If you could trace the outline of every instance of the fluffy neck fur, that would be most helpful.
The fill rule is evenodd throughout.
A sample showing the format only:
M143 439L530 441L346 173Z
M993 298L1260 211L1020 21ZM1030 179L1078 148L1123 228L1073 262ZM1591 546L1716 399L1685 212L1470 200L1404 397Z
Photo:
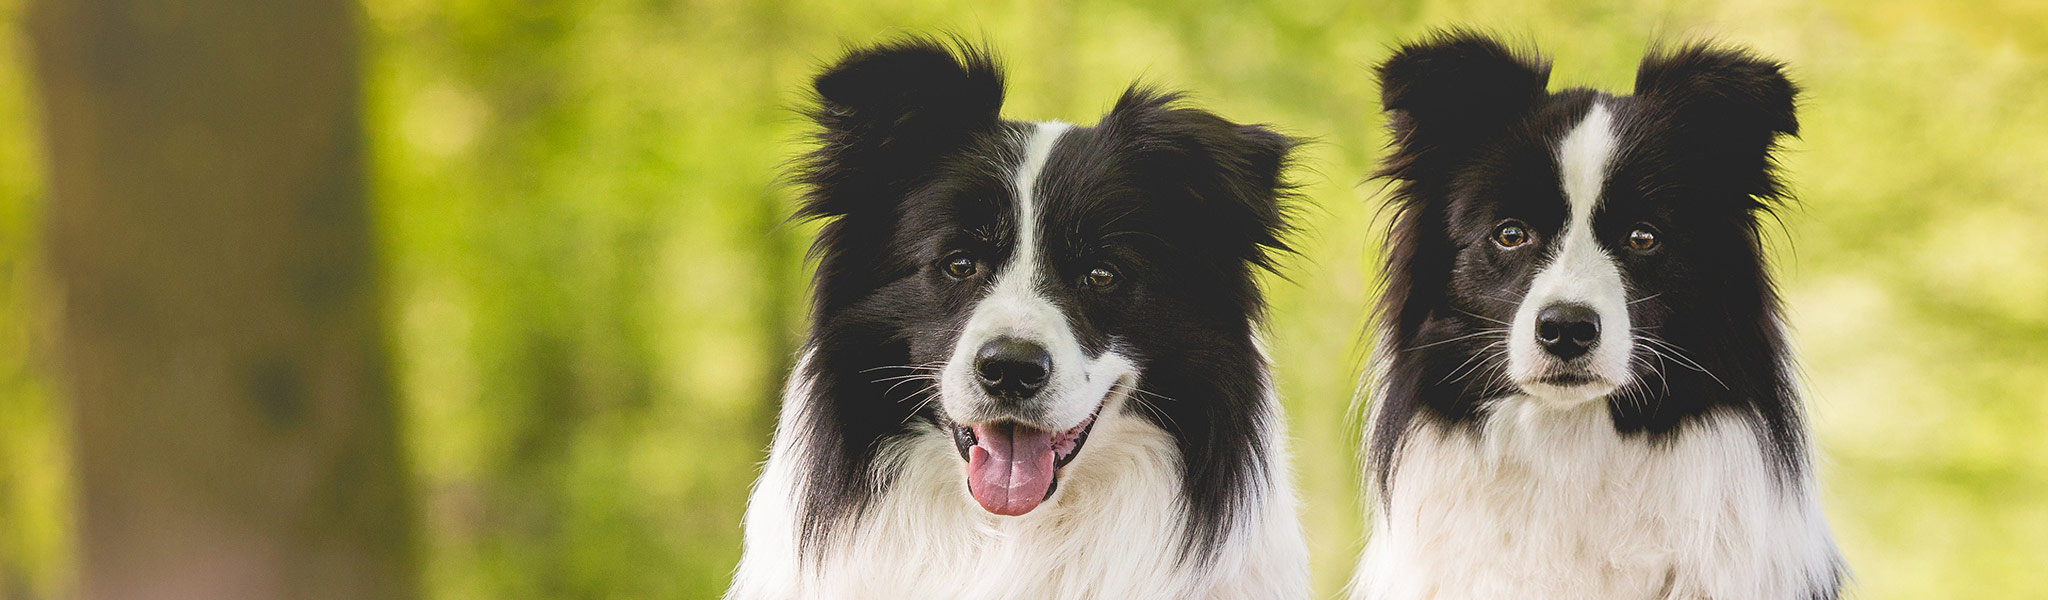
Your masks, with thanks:
M1604 402L1560 410L1514 395L1497 400L1475 423L1455 424L1433 419L1415 419L1397 442L1375 438L1372 443L1396 443L1387 479L1374 487L1373 533L1352 585L1355 600L1528 598L1533 599L1634 598L1667 599L1833 599L1840 561L1819 510L1810 468L1787 480L1754 416L1725 411L1709 414L1665 438L1619 432Z
M877 454L877 472L892 473L845 528L826 541L815 559L799 554L802 514L796 493L811 453L831 450L812 444L796 418L814 398L801 368L785 395L781 424L765 471L752 496L746 518L745 552L727 599L808 598L1217 598L1307 598L1306 549L1298 526L1279 422L1261 423L1271 441L1247 507L1206 565L1184 558L1182 461L1174 440L1156 425L1118 406L1108 407L1085 452L1069 468L1051 502L1022 517L997 517L978 507L962 488L961 462L947 435L922 422L883 443Z

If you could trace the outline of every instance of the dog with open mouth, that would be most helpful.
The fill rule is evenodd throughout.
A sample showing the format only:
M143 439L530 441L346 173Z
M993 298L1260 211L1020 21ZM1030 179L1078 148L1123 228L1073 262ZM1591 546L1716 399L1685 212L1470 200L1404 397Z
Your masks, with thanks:
M920 37L854 50L814 80L817 148L796 170L808 193L799 216L820 219L811 332L786 389L773 445L746 512L744 554L727 598L1304 598L1308 592L1307 560L1286 461L1285 434L1255 330L1263 305L1256 278L1285 248L1284 172L1294 141L1263 126L1238 124L1182 104L1176 95L1133 86L1095 126L1005 120L1003 74L985 50Z
M1657 51L1642 60L1630 96L1583 89L1548 91L1549 65L1482 34L1453 30L1401 48L1377 70L1393 142L1381 173L1395 188L1372 377L1367 482L1374 496L1373 530L1352 584L1354 600L1630 599L1811 600L1836 598L1843 569L1820 504L1790 356L1761 239L1760 222L1783 196L1772 155L1780 139L1796 133L1795 88L1778 63L1738 49L1699 43Z

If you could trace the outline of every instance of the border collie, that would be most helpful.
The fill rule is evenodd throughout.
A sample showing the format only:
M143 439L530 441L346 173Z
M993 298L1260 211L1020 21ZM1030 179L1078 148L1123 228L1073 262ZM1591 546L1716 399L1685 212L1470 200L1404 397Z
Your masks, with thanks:
M799 216L821 219L811 332L785 393L774 441L745 518L745 550L728 598L1297 598L1307 596L1307 561L1286 464L1285 435L1254 328L1263 306L1255 275L1284 250L1283 172L1293 141L1264 127L1239 124L1178 104L1176 95L1132 87L1095 127L1003 120L1003 73L987 53L966 44L911 39L853 51L814 80L818 147L795 172L809 192Z
M1476 33L1453 30L1402 48L1377 69L1393 142L1380 174L1394 186L1386 275L1370 383L1375 397L1367 446L1367 482L1375 501L1374 529L1351 587L1355 599L1835 599L1843 568L1822 515L1778 305L1760 243L1759 222L1783 196L1771 156L1780 138L1796 134L1795 89L1778 63L1738 50L1701 43L1653 53L1640 63L1633 95L1617 96L1587 89L1547 92L1548 65Z

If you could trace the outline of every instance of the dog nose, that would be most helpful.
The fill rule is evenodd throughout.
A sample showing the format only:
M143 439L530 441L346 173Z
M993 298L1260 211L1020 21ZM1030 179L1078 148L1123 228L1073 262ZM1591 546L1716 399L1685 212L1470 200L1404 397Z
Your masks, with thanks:
M1014 338L1000 338L987 343L978 351L974 370L983 388L991 395L1012 400L1023 400L1035 395L1047 382L1051 366L1049 353L1039 344Z
M1568 360L1584 355L1596 345L1600 334L1599 313L1589 306L1576 303L1562 303L1546 306L1537 315L1536 337L1547 352L1559 358Z

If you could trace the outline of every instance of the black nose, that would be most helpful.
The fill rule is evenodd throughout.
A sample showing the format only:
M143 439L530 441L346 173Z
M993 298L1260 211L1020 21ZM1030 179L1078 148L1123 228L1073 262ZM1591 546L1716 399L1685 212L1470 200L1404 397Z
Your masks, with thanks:
M1591 306L1575 303L1551 304L1541 310L1537 317L1536 337L1547 352L1561 359L1572 359L1587 353L1596 345L1600 334L1599 315Z
M1045 348L1038 344L1014 338L998 338L982 346L976 357L975 372L984 390L995 397L1013 400L1027 399L1036 394L1047 382L1051 366L1051 359Z

